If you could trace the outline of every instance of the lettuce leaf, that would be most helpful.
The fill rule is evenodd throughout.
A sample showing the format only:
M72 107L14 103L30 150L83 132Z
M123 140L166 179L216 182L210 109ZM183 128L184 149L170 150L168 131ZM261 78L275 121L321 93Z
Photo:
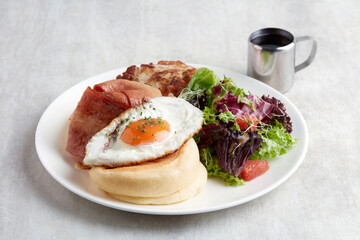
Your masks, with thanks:
M225 94L230 92L234 95L238 96L240 102L240 98L246 97L250 95L250 93L248 94L245 93L244 89L237 87L235 83L233 82L231 78L226 78L228 77L224 76L224 80L222 82L221 80L222 89L225 91L222 91L220 95L223 97L225 96Z
M205 68L199 68L193 76L188 85L180 94L179 97L184 99L188 101L195 106L203 109L204 105L211 108L213 100L213 87L220 84L220 79L212 70Z
M204 125L208 125L214 123L219 123L217 117L219 113L216 108L212 108L206 107L203 109Z
M251 95L247 97L243 97L239 99L239 97L229 92L220 100L214 103L214 106L221 112L227 111L231 111L234 115L241 116L254 116L260 119L270 115L273 105L267 102L263 101L258 97L254 95Z
M230 122L224 126L224 124L219 125L222 127L225 127L226 134L222 138L215 142L214 146L218 160L219 167L224 168L227 172L236 177L238 177L245 166L248 159L262 144L263 140L257 136L255 132L251 131L243 134L240 130L235 132L230 127L234 123Z
M249 159L254 160L266 160L277 157L286 153L287 153L289 147L293 145L297 142L297 139L292 136L286 132L286 128L276 120L273 124L268 126L262 130L258 131L257 135L263 140L262 146L256 151L254 153Z
M216 157L214 148L210 147L209 147L198 150L200 151L200 157L201 161L207 170L209 176L217 177L221 179L225 182L227 186L233 186L244 185L244 180L237 177L235 177L227 172L223 169L219 167L217 157Z
M191 80L188 85L188 88L191 90L205 89L206 90L212 90L212 87L219 84L220 83L220 79L219 78L213 71L206 68L199 68L193 76Z
M251 105L252 103L251 101L246 98L248 96L242 88L237 87L231 78L226 78L228 77L224 76L224 79L220 81L219 85L214 86L213 89L213 100L211 106L215 106L215 103L221 100L230 94L237 97L235 97L237 102L242 102Z

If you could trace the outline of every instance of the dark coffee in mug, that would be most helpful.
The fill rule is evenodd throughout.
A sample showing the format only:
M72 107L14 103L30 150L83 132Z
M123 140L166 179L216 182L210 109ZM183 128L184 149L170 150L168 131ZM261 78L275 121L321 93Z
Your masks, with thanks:
M293 39L285 37L285 36L278 35L272 34L268 34L270 35L259 36L251 40L251 42L262 47L263 48L267 48L272 49L282 47L290 44L293 40Z

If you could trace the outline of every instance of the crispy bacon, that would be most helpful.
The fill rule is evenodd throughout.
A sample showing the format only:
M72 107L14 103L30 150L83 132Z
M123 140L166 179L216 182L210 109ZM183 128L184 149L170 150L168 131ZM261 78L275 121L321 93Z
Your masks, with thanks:
M83 158L85 155L85 149L88 142L96 133L106 126L116 117L125 110L140 104L143 102L148 100L153 97L162 96L159 90L150 86L136 82L121 79L117 79L95 85L92 90L89 86L83 94L75 110L72 114L70 118L68 137L66 150L73 155Z

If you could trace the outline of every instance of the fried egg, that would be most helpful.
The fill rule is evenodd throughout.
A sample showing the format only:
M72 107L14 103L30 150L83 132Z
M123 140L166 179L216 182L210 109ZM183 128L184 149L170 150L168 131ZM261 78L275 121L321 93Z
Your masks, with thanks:
M86 147L86 155L84 159L84 164L88 166L101 166L116 167L143 162L159 158L172 153L177 150L189 139L201 129L203 121L203 112L183 99L171 97L156 97L143 104L126 111L116 118L106 127L93 136L88 143Z

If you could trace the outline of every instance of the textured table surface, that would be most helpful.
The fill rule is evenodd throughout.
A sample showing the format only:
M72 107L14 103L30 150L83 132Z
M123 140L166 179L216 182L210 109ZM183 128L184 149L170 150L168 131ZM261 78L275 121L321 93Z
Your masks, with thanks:
M92 239L97 238L120 239L273 239L360 239L360 146L359 142L360 96L360 1L349 1L232 1L11 1L1 0L0 5L0 136L2 142L0 146L0 239ZM165 59L212 65L246 73L247 39L250 33L258 29L271 26L284 28L296 35L312 35L317 39L319 47L317 55L312 65L296 74L296 81L292 90L285 94L301 111L308 125L310 140L308 152L301 166L287 181L273 191L251 202L225 210L202 214L185 216L152 216L119 211L96 204L77 196L60 185L48 174L41 164L36 153L34 142L35 129L44 110L58 95L78 82L101 72L138 63L147 63ZM305 43L298 47L297 61L303 60L310 49Z

